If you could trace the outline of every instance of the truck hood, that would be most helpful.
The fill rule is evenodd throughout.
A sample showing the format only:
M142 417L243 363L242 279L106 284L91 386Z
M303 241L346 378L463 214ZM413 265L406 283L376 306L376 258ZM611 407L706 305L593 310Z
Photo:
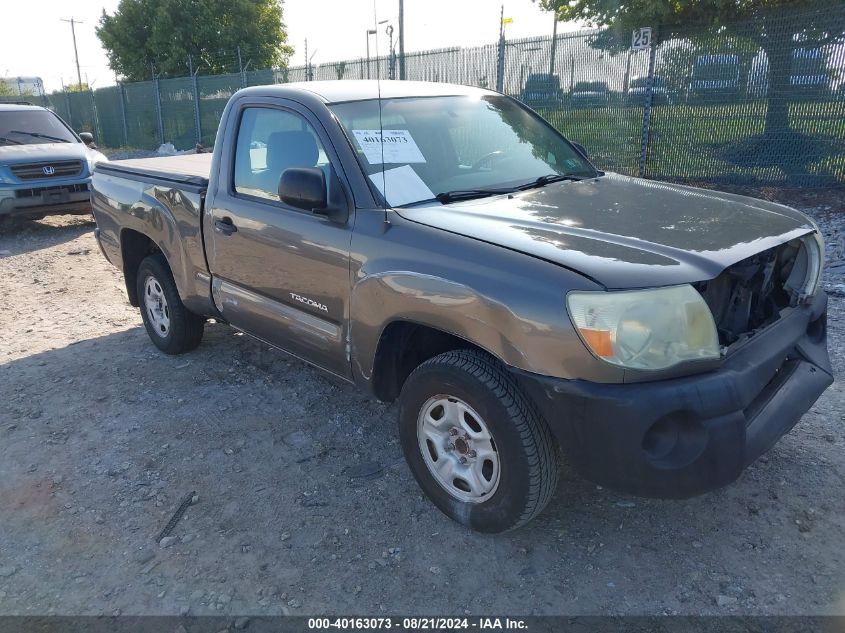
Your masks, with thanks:
M504 247L559 264L591 278L607 288L619 289L680 284L712 279L729 266L752 255L812 231L814 227L806 216L785 206L751 198L611 174L590 180L558 183L520 193L451 204L401 208L396 211L409 220Z

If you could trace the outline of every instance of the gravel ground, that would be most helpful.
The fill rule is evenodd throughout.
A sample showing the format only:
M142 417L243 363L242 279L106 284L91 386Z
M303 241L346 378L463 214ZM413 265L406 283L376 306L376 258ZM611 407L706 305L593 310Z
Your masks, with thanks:
M101 256L93 239L91 218L56 217L34 222L0 238L0 514L0 614L402 614L845 614L845 448L843 390L837 381L795 429L730 487L687 501L646 500L617 494L584 481L564 465L558 491L548 509L524 529L500 536L479 536L449 521L424 499L403 462L395 431L396 407L379 403L224 326L210 323L199 350L176 359L161 354L149 343L136 310L127 305L121 277ZM844 282L835 259L827 278L831 299L829 343L838 377L845 369L845 302L836 287ZM822 221L834 257L842 232L841 202L812 201L803 207ZM159 545L157 537L183 499L195 496L169 538Z

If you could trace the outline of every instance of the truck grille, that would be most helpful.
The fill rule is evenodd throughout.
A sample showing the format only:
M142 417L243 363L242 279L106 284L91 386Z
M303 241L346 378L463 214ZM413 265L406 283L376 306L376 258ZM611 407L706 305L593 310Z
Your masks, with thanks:
M82 161L78 160L70 160L66 161L55 161L23 164L10 166L11 171L19 180L31 180L70 177L81 175L82 169Z
M759 253L729 267L714 279L693 284L706 301L712 312L717 328L720 344L730 345L745 336L770 325L779 318L780 311L796 304L798 298L790 280L792 271L800 252L804 248L800 240L794 240Z

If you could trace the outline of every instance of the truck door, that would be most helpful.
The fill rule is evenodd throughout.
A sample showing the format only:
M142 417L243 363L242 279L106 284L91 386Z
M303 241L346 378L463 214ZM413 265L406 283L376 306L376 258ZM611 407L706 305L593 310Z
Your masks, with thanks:
M325 217L287 205L279 199L278 186L281 173L290 167L319 167L325 171L328 185L348 192L336 167L338 162L325 130L310 112L292 103L287 107L261 102L243 105L229 116L238 117L221 155L216 188L204 216L204 236L212 279L212 292L217 309L230 324L346 379L351 375L345 347L350 286L349 255L353 215L345 225L332 222Z

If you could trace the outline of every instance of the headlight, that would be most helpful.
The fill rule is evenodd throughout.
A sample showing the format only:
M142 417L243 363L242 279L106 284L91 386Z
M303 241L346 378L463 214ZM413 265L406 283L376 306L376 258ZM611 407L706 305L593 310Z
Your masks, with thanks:
M823 270L825 247L821 233L817 230L813 233L799 238L793 243L798 249L792 268L787 279L784 284L785 288L792 293L793 299L797 302L802 302L816 293L820 285Z
M807 254L807 269L805 281L801 293L804 296L813 296L818 289L821 281L824 263L825 247L824 241L820 231L817 229L813 234L803 237L802 242Z
M105 155L98 151L89 151L88 155L89 173L93 172L95 166L100 162L106 162L109 160Z
M566 298L570 316L585 345L598 357L607 362L627 368L653 370L663 369L691 360L719 359L720 355L717 332L711 312L701 295L689 285L645 290L612 292L570 292Z

